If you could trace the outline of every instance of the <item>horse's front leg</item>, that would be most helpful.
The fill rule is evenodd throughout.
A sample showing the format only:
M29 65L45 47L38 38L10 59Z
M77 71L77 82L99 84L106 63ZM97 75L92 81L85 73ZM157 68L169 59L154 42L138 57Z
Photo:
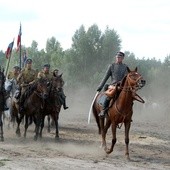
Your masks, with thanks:
M124 123L125 129L125 141L126 147L125 156L126 156L128 160L130 160L129 153L129 132L131 124L131 121L126 122Z
M2 115L0 115L0 141L4 142L2 141L4 141L3 132L3 128Z
M35 116L36 118L36 124L35 133L34 140L37 141L39 133L39 130L41 122L41 116ZM40 113L36 114L39 115L39 114Z
M42 137L42 132L44 127L44 123L45 117L44 114L41 119L41 125L40 134L39 135L41 139Z
M29 116L25 115L25 127L24 136L26 139L26 135L28 127L28 117Z
M50 127L50 115L48 115L47 118L48 125L48 129L47 130L49 134L51 130Z
M55 123L56 133L55 138L56 142L59 138L59 134L58 125L58 116L59 112L58 114L57 110L53 116L53 119Z
M114 122L112 122L112 141L110 149L105 150L107 154L110 154L113 150L115 144L117 140L116 137L116 123Z
M20 137L21 135L20 128L20 124L24 116L25 115L20 115L20 118L18 114L16 114L16 118L17 124L16 134Z

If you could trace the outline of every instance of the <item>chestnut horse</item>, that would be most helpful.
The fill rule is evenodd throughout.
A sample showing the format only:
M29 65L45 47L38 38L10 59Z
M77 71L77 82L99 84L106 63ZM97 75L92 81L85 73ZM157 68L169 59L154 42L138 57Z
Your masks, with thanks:
M49 91L48 87L49 85L49 81L42 79L40 79L26 89L25 93L27 93L27 99L25 99L24 105L24 109L23 113L19 113L19 104L13 96L12 105L12 116L15 116L17 121L17 126L16 133L19 137L21 135L20 130L20 124L24 116L25 116L25 128L24 137L26 137L27 127L28 129L28 119L29 117L33 117L36 126L34 140L37 140L39 134L41 138L41 136L39 132L40 125L42 125L42 121L44 105L45 105L45 100L48 96Z
M129 132L131 124L133 111L133 106L134 100L136 100L144 104L144 100L136 93L137 90L141 88L145 85L145 81L142 77L137 71L137 66L134 71L131 71L127 66L128 73L121 82L120 87L116 88L119 94L118 96L113 103L109 105L108 112L107 116L105 118L97 116L101 112L101 107L98 103L99 98L102 96L102 93L99 93L94 102L93 107L93 114L96 120L99 130L99 134L103 135L102 136L102 146L105 150L108 155L112 152L117 139L116 138L116 128L118 127L120 128L124 123L125 129L125 139L126 149L125 154L128 160L129 158L129 147L128 149L129 144ZM109 128L111 124L112 136L112 143L110 149L107 149L106 142L106 137L107 131Z
M4 97L5 99L4 92L4 88L5 90L4 86L5 80L4 69L1 69L1 66L0 69L0 141L4 141L3 130L3 122L2 117L4 110Z

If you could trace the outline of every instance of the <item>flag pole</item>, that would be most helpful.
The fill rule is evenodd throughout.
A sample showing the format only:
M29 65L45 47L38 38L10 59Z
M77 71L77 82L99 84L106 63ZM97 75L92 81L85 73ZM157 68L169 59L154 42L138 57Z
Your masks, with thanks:
M20 42L19 47L20 45L19 49L20 47L19 58L19 63L20 71L22 69L21 56L21 34L20 36ZM20 35L21 33L21 22L20 24Z

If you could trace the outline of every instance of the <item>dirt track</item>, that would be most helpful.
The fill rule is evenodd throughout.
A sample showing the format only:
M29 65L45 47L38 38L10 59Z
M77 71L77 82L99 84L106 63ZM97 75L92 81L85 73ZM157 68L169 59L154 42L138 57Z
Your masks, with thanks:
M59 123L60 129L60 140L55 143L54 136L54 130L52 129L51 133L47 133L47 127L44 128L42 139L35 142L33 139L34 134L33 132L34 126L29 127L26 140L23 136L23 124L21 129L22 135L19 139L15 134L15 129L12 128L8 129L5 123L4 132L5 141L0 143L0 169L8 169L35 170L56 169L69 170L92 169L96 170L100 169L104 170L117 169L128 169L132 170L143 169L153 169L166 170L170 169L170 123L169 116L161 115L162 113L152 116L154 113L147 113L147 109L143 114L134 111L133 121L130 132L130 155L131 161L126 161L124 154L125 150L124 137L124 128L117 129L117 141L113 153L107 156L104 151L100 147L101 138L98 134L97 128L93 116L91 119L91 123L87 125L88 112L90 101L85 103L85 95L82 99L77 101L72 100L68 101L70 108L66 111L62 110L60 114L60 119ZM107 142L109 147L111 140L110 129L107 136ZM75 108L75 103L79 103L79 108Z

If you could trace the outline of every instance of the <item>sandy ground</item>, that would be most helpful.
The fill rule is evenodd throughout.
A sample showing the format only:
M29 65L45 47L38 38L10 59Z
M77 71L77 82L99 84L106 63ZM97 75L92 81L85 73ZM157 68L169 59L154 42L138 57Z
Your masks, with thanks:
M144 109L142 114L135 108L130 134L130 144L129 148L131 161L127 161L124 154L125 153L124 134L124 127L117 129L117 142L113 151L110 155L106 155L103 149L100 148L101 138L98 132L96 124L92 115L91 120L91 124L87 123L90 101L86 101L87 96L82 96L81 99L75 98L75 100L71 100L72 95L68 97L71 99L67 101L70 107L67 111L62 110L60 114L59 126L60 136L60 140L56 143L54 139L55 132L53 128L48 134L46 125L43 132L43 138L36 141L33 140L34 132L34 124L29 127L26 140L23 136L24 125L21 125L21 129L22 137L17 137L15 133L16 127L8 129L6 120L4 127L4 135L5 141L0 143L0 169L9 170L50 170L56 169L59 170L78 170L89 169L100 170L98 169L107 170L115 170L119 169L123 170L127 169L132 170L142 169L165 170L170 170L170 116L164 115L161 113L157 113L151 109L149 113ZM111 133L109 129L107 136L107 144L110 145L111 141ZM74 107L77 103L79 107Z

